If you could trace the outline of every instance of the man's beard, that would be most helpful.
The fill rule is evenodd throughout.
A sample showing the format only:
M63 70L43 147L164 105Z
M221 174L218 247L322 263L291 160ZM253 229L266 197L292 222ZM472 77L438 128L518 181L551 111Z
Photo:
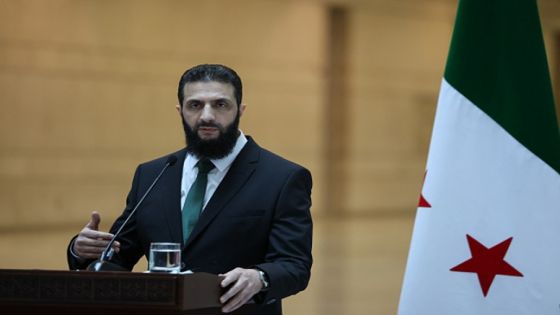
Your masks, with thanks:
M200 158L219 159L224 157L231 153L236 143L239 133L238 129L240 116L238 112L234 121L229 125L223 128L214 123L203 123L195 126L194 129L189 126L182 116L182 121L186 139L187 147L187 152L192 154ZM218 128L219 134L216 139L204 140L199 137L198 130L201 127L211 127Z

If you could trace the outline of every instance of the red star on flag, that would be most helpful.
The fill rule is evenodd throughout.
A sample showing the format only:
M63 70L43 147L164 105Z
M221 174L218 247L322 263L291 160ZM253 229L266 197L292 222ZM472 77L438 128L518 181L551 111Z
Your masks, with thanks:
M487 296L489 289L496 275L501 275L523 277L521 273L504 260L505 255L512 241L513 237L511 237L496 245L491 248L486 247L469 235L467 235L468 242L472 257L464 262L450 269L451 271L477 273L481 288L485 297Z
M421 194L419 198L419 200L418 207L429 208L431 208L431 204L427 202L425 198L424 198L422 194Z
M422 193L421 192L419 199L418 207L427 208L431 208L431 204L425 199ZM427 173L427 169L424 176L424 183Z

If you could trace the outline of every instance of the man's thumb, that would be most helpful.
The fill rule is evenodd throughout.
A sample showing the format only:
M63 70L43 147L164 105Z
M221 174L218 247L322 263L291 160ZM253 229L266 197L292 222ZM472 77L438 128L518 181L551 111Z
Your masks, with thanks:
M93 211L91 215L90 221L87 223L86 227L87 227L93 230L98 230L100 221L100 215L97 211Z

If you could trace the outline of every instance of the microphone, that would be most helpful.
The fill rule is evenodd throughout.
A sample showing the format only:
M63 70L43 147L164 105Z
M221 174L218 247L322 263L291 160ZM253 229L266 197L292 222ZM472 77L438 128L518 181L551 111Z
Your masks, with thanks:
M167 160L163 168L133 209L117 231L106 247L103 251L99 259L94 261L88 265L87 270L90 271L128 271L127 269L119 265L108 262L112 257L114 253L112 246L115 241L117 237L133 215L156 184L165 171L171 166L177 162L177 157L174 155L170 155Z

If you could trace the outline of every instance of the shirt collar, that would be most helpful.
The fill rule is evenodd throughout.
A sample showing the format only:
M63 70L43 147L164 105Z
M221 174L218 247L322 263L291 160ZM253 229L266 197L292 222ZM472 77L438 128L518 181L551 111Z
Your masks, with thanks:
M229 154L224 157L220 159L212 159L210 160L214 165L219 172L226 170L232 163L248 141L246 137L243 132L239 130L240 133L232 150ZM195 168L196 164L199 160L199 158L191 154L187 154L184 166L185 170L191 170Z

